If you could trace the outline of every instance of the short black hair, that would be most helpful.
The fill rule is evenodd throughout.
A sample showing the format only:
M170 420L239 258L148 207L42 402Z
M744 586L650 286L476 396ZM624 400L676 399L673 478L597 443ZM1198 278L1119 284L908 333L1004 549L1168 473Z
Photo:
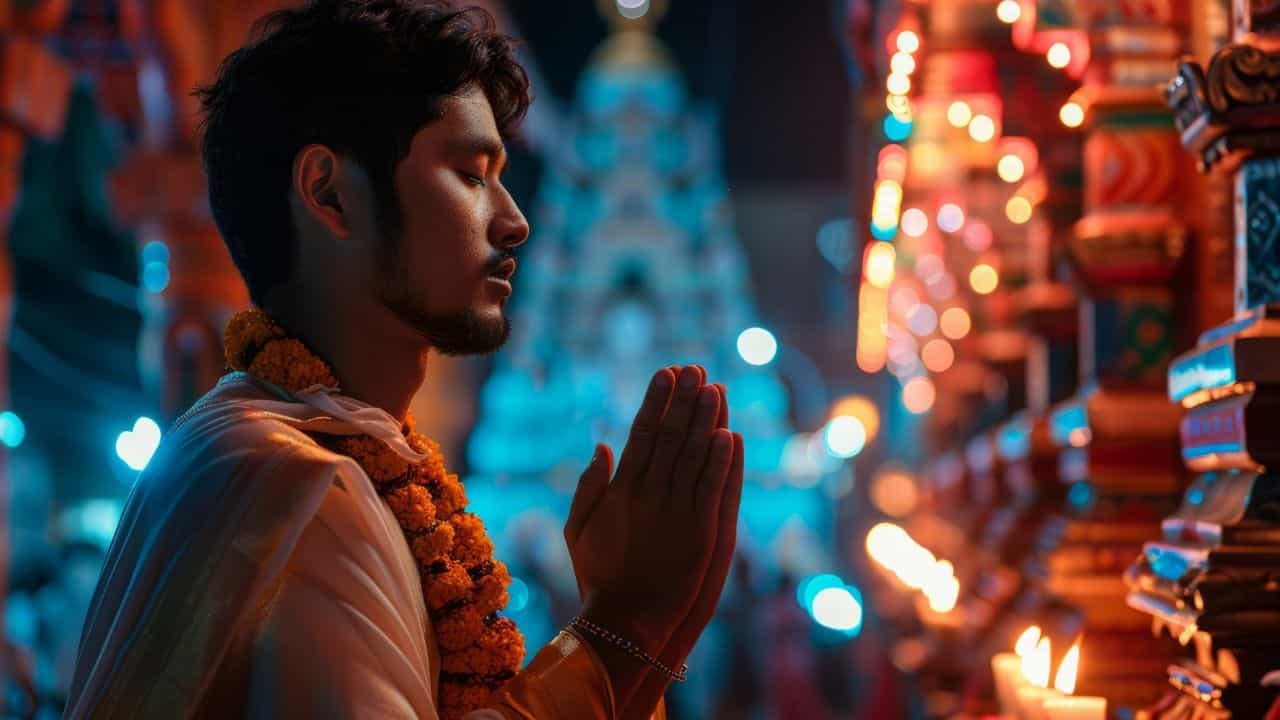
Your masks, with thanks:
M298 243L288 206L293 159L304 146L317 143L351 155L370 176L381 220L398 226L400 216L393 181L396 165L408 155L414 133L441 116L443 99L476 86L485 93L504 138L515 131L530 104L529 80L515 56L514 41L496 31L493 18L479 7L459 10L436 0L312 0L303 5L270 13L256 23L250 42L224 59L212 84L195 89L202 106L201 147L213 216L254 303L261 306L265 291L290 277Z

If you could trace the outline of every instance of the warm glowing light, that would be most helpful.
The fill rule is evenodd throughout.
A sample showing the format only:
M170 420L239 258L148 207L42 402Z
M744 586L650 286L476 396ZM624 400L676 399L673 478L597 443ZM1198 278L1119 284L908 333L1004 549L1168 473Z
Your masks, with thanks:
M945 161L945 154L938 143L930 142L920 142L913 145L910 151L910 155L912 166L927 176L938 172L941 168Z
M995 291L999 284L999 275L995 268L988 264L980 263L971 270L969 276L969 282L972 289L979 294L986 295Z
M938 315L932 306L924 303L918 303L907 313L907 325L909 330L916 335L922 337L930 335L937 328Z
M892 290L890 298L890 304L893 311L897 314L904 317L910 314L920 303L920 299L919 295L912 287L905 285L900 285Z
M1067 695L1073 694L1076 686L1078 671L1080 648L1078 643L1073 645L1064 657L1055 676L1053 688Z
M902 213L900 224L903 233L910 237L920 237L927 231L928 225L928 218L924 211L918 208L909 208Z
M1062 106L1059 113L1060 120L1064 126L1071 128L1076 128L1083 124L1085 116L1084 108L1079 104L1073 101L1069 101Z
M1018 21L1021 16L1021 8L1018 0L1001 0L996 9L997 16L1000 21L1007 24L1012 24Z
M1017 155L1011 154L1006 154L1000 158L997 164L997 173L1002 180L1009 183L1015 183L1022 179L1025 171L1024 163Z
M844 416L855 418L861 423L869 440L875 437L880 427L880 413L874 402L864 395L852 395L841 399L833 407L831 413L832 418Z
M909 76L895 72L888 75L886 82L886 88L890 93L898 95L904 95L911 91L911 81Z
M984 114L978 114L973 117L968 126L968 133L973 140L980 142L987 142L994 138L995 134L995 124L992 118Z
M892 517L905 517L915 510L920 498L915 479L905 468L888 464L878 469L872 477L869 489L870 500L879 510Z
M911 107L909 98L905 95L891 94L886 95L886 106L889 111L896 116L906 119L910 118Z
M766 365L772 361L777 354L778 344L772 333L762 328L752 327L741 332L737 340L737 348L743 360L752 365L759 366Z
M1033 651L1022 657L1022 673L1027 682L1037 687L1047 688L1049 682L1051 658L1050 642L1048 637L1041 637L1037 643Z
M875 286L869 280L862 283L859 292L859 308L857 337L855 354L858 367L865 372L870 373L878 372L884 368L887 358L887 340L884 329L888 319L888 293L884 288ZM860 417L856 412L840 413ZM893 265L890 261L889 268L891 274ZM864 427L872 427L864 422ZM874 430L868 434L874 435Z
M918 35L914 32L910 30L903 30L897 35L896 42L896 46L898 50L906 53L914 53L919 50L920 42Z
M1035 649L1041 635L1041 630L1037 625L1033 625L1024 630L1016 641L1014 651L1019 657L1024 658L1031 654Z
M1024 224L1031 219L1033 208L1029 200L1022 196L1018 195L1011 198L1007 201L1005 209L1006 215L1009 220L1016 224Z
M948 107L946 114L947 120L953 127L962 128L968 125L973 116L972 109L965 101L958 100L951 103Z
M932 380L926 377L917 377L910 380L903 386L902 397L904 407L913 414L923 414L932 408L936 398L936 391Z
M921 352L922 362L929 371L936 373L942 373L949 369L954 364L955 354L953 348L947 340L940 338L935 338L926 342Z
M944 336L953 340L958 340L966 337L971 328L971 320L967 311L959 307L952 307L944 311L940 318L940 329Z
M887 145L886 148L891 147L899 148L899 152L889 153L881 152L877 166L877 175L884 181L889 181L896 184L896 193L897 199L894 204L901 202L901 181L904 179L907 167L907 153L898 145Z
M869 245L864 262L864 272L868 283L878 288L887 288L893 281L895 270L896 252L891 244L883 242L877 242Z
M944 560L937 563L932 575L922 588L932 611L939 613L947 613L954 609L957 603L960 588L959 583L953 574L951 564Z
M1053 67L1059 69L1067 67L1071 61L1071 52L1069 47L1063 42L1054 42L1048 49L1046 53L1046 58L1049 64Z
M916 62L913 56L906 52L900 51L893 54L890 60L890 67L892 72L907 75L911 74L916 68Z
M966 226L963 236L964 243L967 248L975 252L983 252L990 248L994 240L993 234L990 228L986 223L978 221L971 221Z
M943 260L939 255L933 254L922 254L917 257L915 264L915 274L923 281L928 283L936 277L945 272L945 264Z
M954 203L945 203L939 208L936 220L939 228L946 232L955 232L959 230L963 227L965 220L965 215L963 209L958 205Z
M855 596L845 587L827 587L814 594L811 610L814 620L825 627L841 631L851 631L862 625L863 609Z

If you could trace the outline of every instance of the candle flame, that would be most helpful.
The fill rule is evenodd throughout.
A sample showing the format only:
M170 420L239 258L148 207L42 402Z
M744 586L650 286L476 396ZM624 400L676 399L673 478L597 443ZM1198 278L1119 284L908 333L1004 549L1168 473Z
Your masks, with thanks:
M1041 637L1032 652L1022 658L1022 674L1029 683L1040 688L1047 688L1049 684L1051 656L1049 637Z
M1055 677L1054 688L1067 695L1073 694L1077 680L1080 650L1078 643L1071 647L1064 658Z
M1015 645L1015 652L1019 657L1024 658L1034 651L1037 643L1041 635L1041 630L1037 625L1032 625L1025 630L1019 637Z

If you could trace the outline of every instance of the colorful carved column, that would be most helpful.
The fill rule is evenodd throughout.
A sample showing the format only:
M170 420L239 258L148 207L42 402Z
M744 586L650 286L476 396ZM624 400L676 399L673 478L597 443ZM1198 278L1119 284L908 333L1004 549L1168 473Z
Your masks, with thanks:
M1185 484L1177 458L1177 418L1163 397L1163 376L1178 340L1176 318L1185 313L1174 287L1188 237L1181 206L1186 195L1182 178L1191 171L1177 155L1177 133L1156 88L1182 47L1187 9L1173 0L1139 3L1044 3L1073 13L1088 33L1090 54L1082 87L1072 99L1088 120L1084 148L1084 215L1075 226L1069 249L1080 290L1081 392L1053 412L1052 433L1061 450L1061 479L1071 484L1066 493L1068 516L1062 544L1049 556L1047 589L1081 611L1085 622L1080 692L1109 697L1113 708L1138 706L1158 692L1169 649L1152 639L1148 619L1124 605L1123 567L1179 496Z
M1184 59L1166 95L1176 114L1182 141L1214 184L1234 186L1235 319L1203 334L1194 350L1179 357L1168 372L1168 398L1187 410L1181 426L1182 460L1196 476L1178 507L1127 573L1130 605L1154 616L1156 624L1187 647L1188 656L1167 668L1172 690L1147 712L1149 717L1274 718L1280 679L1280 485L1274 470L1280 462L1276 406L1280 399L1280 157L1280 12L1274 2L1236 1L1232 43L1214 53L1206 68L1191 58ZM1210 4L1204 11L1220 18L1222 7Z

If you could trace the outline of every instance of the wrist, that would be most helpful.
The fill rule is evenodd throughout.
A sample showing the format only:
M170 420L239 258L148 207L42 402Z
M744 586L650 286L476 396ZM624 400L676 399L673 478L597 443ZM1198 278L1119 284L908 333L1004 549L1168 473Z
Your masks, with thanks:
M659 657L663 655L672 633L670 629L661 628L645 621L644 613L620 610L620 605L594 596L585 603L580 613L580 617L617 635L633 643L653 657Z

